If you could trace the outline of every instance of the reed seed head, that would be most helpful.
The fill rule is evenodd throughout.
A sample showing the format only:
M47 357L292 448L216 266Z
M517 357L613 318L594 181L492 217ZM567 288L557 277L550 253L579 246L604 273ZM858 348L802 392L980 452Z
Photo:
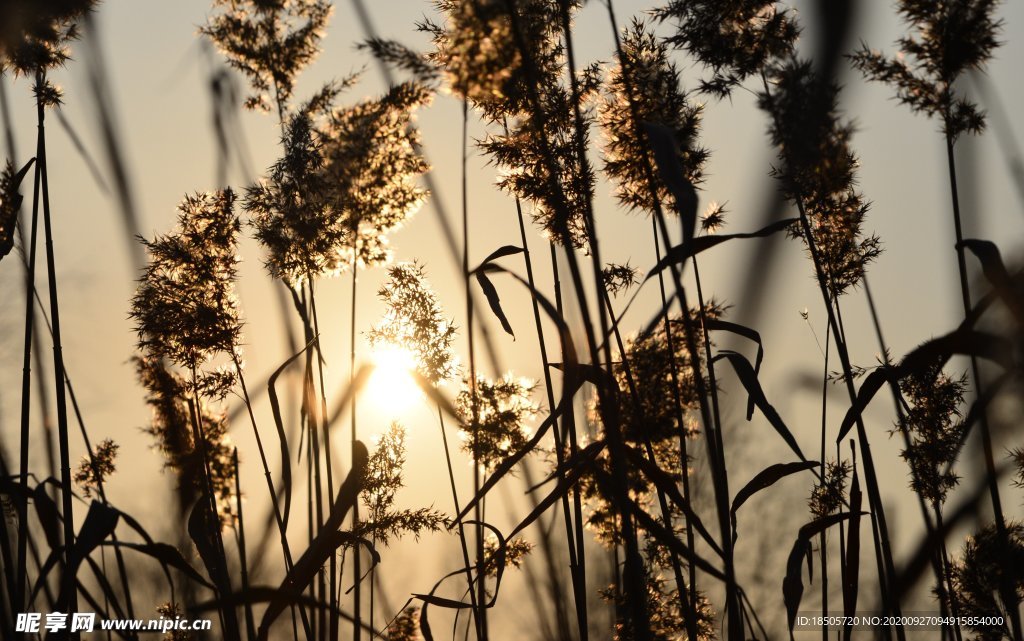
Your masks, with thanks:
M371 329L368 336L372 347L387 345L407 350L413 353L417 371L431 383L438 384L453 377L457 370L457 360L452 347L456 331L454 324L443 315L443 311L435 293L430 287L422 265L413 262L394 265L388 269L389 280L378 290L378 296L387 308L384 319Z
M96 447L91 456L83 457L73 477L74 483L80 487L86 497L91 497L95 495L100 495L100 488L109 476L116 471L115 460L119 446L111 439L104 439Z
M298 74L316 58L320 51L319 43L324 36L332 10L329 0L214 0L215 12L199 31L211 40L226 57L229 64L248 78L253 91L244 104L250 109L268 111L273 104L283 116L288 111L287 104L292 95Z
M0 4L0 72L10 67L16 75L33 76L64 65L70 58L70 43L78 38L80 33L78 23L99 4L97 0L6 0Z
M901 457L908 462L911 469L911 486L915 492L934 505L941 505L945 500L947 493L957 485L959 477L950 469L958 453L964 430L960 412L967 386L966 374L954 379L945 374L937 364L912 374L901 380L899 386L910 407L906 412L905 422L910 438L910 446L901 452Z
M152 410L151 423L142 430L154 437L157 447L165 457L166 466L174 471L178 478L178 489L183 505L191 505L206 489L203 455L204 448L210 466L211 484L217 499L222 524L229 524L234 519L230 509L235 503L234 465L233 447L227 434L228 422L225 412L215 410L200 396L196 395L191 383L167 368L162 359L153 355L139 355L133 359L140 382L146 391L146 402ZM194 430L196 420L201 427L204 443L197 443Z
M764 69L772 60L787 56L792 50L798 35L799 29L791 11L780 7L778 2L762 0L742 0L723 2L716 0L670 0L665 7L653 10L655 17L661 21L671 20L676 26L676 32L665 40L674 47L684 49L711 72L711 78L702 81L702 91L720 97L727 97L736 86Z
M240 223L233 210L234 193L227 189L213 193L198 193L186 197L180 205L177 230L149 241L142 239L151 258L132 302L131 318L135 320L140 350L157 358L166 358L184 370L197 373L195 384L210 396L224 396L234 383L235 373L231 370L200 372L202 365L218 354L236 355L242 329L234 285L238 260L237 241Z
M667 45L653 35L645 24L635 19L624 32L621 41L621 57L608 76L606 93L599 108L599 123L604 136L604 170L616 185L616 196L621 204L631 210L653 213L659 205L674 212L677 203L657 171L653 152L644 132L643 123L657 123L670 130L680 152L679 160L686 179L693 184L700 184L708 152L697 144L702 106L690 101L681 87L678 69L670 59Z
M335 110L330 116L322 135L324 198L325 204L341 215L341 224L348 232L343 241L343 249L350 263L353 253L358 264L366 266L378 265L390 259L386 236L405 223L425 202L428 192L418 185L418 178L430 168L419 151L420 136L413 124L413 113L431 100L431 90L414 81L393 86L383 97L364 101L346 109Z
M393 422L387 431L379 437L376 448L368 461L360 496L369 509L365 520L361 521L356 532L358 536L369 537L386 545L393 539L409 534L418 539L423 532L437 532L445 530L449 521L442 512L428 508L394 510L395 495L403 485L402 473L405 461L405 430L398 422Z
M469 380L464 380L462 389L456 397L455 406L463 425L464 450L470 454L475 462L487 471L492 470L510 455L520 450L527 442L529 437L526 425L539 411L539 406L531 401L531 396L536 387L536 382L506 373L501 379L493 380L478 374L475 386L475 399ZM474 411L477 419L474 424Z
M840 120L838 112L838 87L815 72L810 62L793 58L773 66L768 75L770 85L759 96L760 106L772 117L769 132L772 143L778 148L781 165L773 172L782 182L786 197L804 207L830 296L836 298L860 282L868 264L881 253L881 243L876 235L863 235L862 229L869 205L856 189L857 158L850 148L853 126Z
M983 69L1000 43L998 37L1003 23L993 16L1000 0L899 0L898 9L912 33L896 41L901 53L894 57L889 57L864 45L851 57L852 62L868 79L889 84L895 89L898 100L916 111L941 120L944 132L954 140L964 133L980 133L984 127L984 114L978 105L956 90L956 82L966 72Z

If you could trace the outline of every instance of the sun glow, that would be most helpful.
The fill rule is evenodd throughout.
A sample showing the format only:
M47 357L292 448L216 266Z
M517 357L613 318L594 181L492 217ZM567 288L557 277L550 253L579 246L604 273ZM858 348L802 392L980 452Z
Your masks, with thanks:
M394 415L400 414L422 399L423 395L413 375L416 365L416 358L413 352L403 347L392 345L380 345L372 349L371 356L374 369L365 389L366 397L378 411Z

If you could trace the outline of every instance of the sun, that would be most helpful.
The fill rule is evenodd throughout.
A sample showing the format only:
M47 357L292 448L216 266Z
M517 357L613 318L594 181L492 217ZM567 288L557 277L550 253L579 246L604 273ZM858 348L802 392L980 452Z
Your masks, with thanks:
M374 369L365 389L366 398L378 411L392 415L401 414L424 397L413 375L416 367L416 356L410 349L394 345L378 345L372 349L370 356Z

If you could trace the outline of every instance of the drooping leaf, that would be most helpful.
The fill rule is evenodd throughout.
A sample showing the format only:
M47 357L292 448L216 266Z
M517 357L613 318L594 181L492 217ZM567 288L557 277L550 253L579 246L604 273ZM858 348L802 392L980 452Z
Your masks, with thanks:
M833 525L852 517L852 513L844 512L818 518L802 526L794 543L787 561L787 570L782 587L784 602L786 607L788 623L791 639L796 616L803 592L802 569L803 561L811 549L811 539Z
M757 345L757 350L753 367L755 375L759 374L764 354L764 349L760 334L756 330L737 323L709 317L706 321L706 328L711 331L726 331L745 338L753 342ZM749 422L752 418L755 404L752 398L748 398L746 418Z
M1024 327L1024 305L1020 296L1017 292L1012 279L1002 259L998 248L993 242L975 239L965 239L958 244L957 248L965 248L971 251L981 263L984 276L993 286L995 291L1013 315L1019 326Z
M478 267L473 271L481 270L490 263L503 257L519 254L524 252L523 248L513 245L506 245L499 248L487 256Z
M268 393L279 442L282 470L281 468L284 502L281 519L283 528L287 528L290 516L292 489L292 480L290 454L281 411L280 404L276 389L276 383L278 378L288 366L313 345L313 339L304 348L290 357L276 369L270 377L267 384Z
M882 366L869 373L861 385L854 402L841 423L836 442L840 444L871 401L884 384L892 379L896 375L890 366Z
M739 379L747 391L750 399L759 409L772 426L802 462L807 460L800 449L796 440L776 410L768 401L762 389L756 373L745 357L738 353L726 350L722 350L712 360L716 361L725 358L731 364Z
M133 550L150 557L157 561L162 565L172 567L180 571L191 579L204 586L212 589L213 585L209 582L194 568L188 562L175 547L164 543L138 543L119 541L115 542L111 541L103 545Z
M760 472L739 491L734 498L730 512L733 530L733 540L737 537L736 528L736 515L739 508L751 497L758 492L769 487L787 476L817 467L821 464L816 461L801 461L771 465Z
M279 588L270 586L252 586L247 590L234 592L226 597L200 602L191 607L189 611L198 613L214 611L227 607L234 607L264 603L268 603L282 598ZM350 614L337 608L332 608L330 604L303 594L292 594L284 596L286 606L298 605L325 611L353 623L354 617ZM363 629L372 634L372 638L379 638L382 633L369 626L364 619L361 623Z
M498 319L505 332L515 338L515 336L510 324L500 304L500 298L496 289L484 271L477 271L475 274L476 279L487 300L489 306L492 312Z
M215 586L220 587L224 576L225 568L221 567L220 554L215 537L215 529L220 527L219 519L213 514L208 494L203 492L200 496L191 510L187 525L188 532L194 544L205 567Z
M690 257L729 240L765 237L786 229L800 219L791 218L775 222L755 232L704 236L693 238L691 242L669 248L664 256L650 271L644 281L644 283L674 264L679 264L687 261Z
M119 516L119 512L98 501L92 502L71 549L70 560L71 566L64 570L72 576L76 576L80 566L89 555L115 530ZM63 546L52 550L50 556L38 573L35 586L32 592L33 597L38 593L49 572L57 563L63 551ZM62 593L58 599L58 603L65 603L66 595Z

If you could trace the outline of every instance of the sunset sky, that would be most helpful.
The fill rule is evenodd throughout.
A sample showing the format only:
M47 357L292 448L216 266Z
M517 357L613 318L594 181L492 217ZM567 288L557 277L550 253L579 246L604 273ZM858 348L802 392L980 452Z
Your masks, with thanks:
M127 312L138 274L116 199L88 73L97 51L108 74L110 101L143 236L170 231L178 203L186 193L216 188L216 152L209 81L226 63L196 32L210 10L208 1L104 0L95 16L95 30L74 46L74 60L54 78L65 89L63 114L99 173L98 180L58 119L48 118L48 158L66 366L93 439L112 438L121 445L117 471L107 487L111 501L159 532L164 515L155 507L173 482L149 437L139 431L150 418L130 362L137 341ZM867 270L887 337L896 358L927 338L950 331L961 317L943 138L937 124L895 102L890 87L866 83L858 73L844 70L842 108L858 127L852 144L860 158L859 185L871 206L865 230L880 235L885 253ZM824 342L825 318L809 262L799 241L783 241L761 316L751 320L765 339L765 392L809 452L816 452L821 392L803 381L821 379L821 355L801 311L806 309L818 341ZM438 190L391 243L396 261L420 261L448 314L461 329L466 325L460 265L443 241L437 204L442 201L454 228L459 229L461 104L444 93L417 116ZM727 202L727 232L754 231L771 185L768 173L774 158L765 134L766 120L750 91L738 90L729 101L707 100L701 143L712 152L699 201ZM1013 183L998 138L1014 149L1024 143L1024 126L1017 117L1013 131L994 128L959 143L966 236L994 240L1008 262L1020 258L1024 244L1024 196ZM409 429L408 483L399 500L450 510L435 412L428 404L390 402L386 389L363 398L358 412L362 435L367 441L397 418ZM244 240L238 290L245 319L245 366L250 385L257 385L287 357L275 294L256 241ZM22 272L13 253L0 266L0 438L7 453L17 451L23 310ZM385 85L369 54L354 48L365 36L349 1L339 0L319 60L301 76L295 97L300 101L327 80L365 67L363 80L339 99L343 105L380 92ZM520 242L513 199L495 189L496 169L471 148L469 186L471 265L501 245ZM598 178L597 223L604 262L629 263L645 272L654 262L649 220L619 208L603 178ZM529 299L508 278L495 280L517 337L514 342L485 311L502 369L540 379ZM982 81L1013 118L1024 104L1020 65L1024 55L1024 3L1013 1L1002 5L1004 43ZM349 274L319 285L330 390L337 390L348 378ZM729 373L722 384L730 406L726 413L748 476L783 451L761 414L744 422L742 389ZM740 297L749 268L750 246L729 243L700 257L704 291L744 318ZM245 167L232 165L227 184L241 192L277 158L279 130L274 116L240 112L248 153ZM891 401L879 398L868 414L881 479L892 501L911 506L906 469L886 433L893 424ZM378 33L422 50L428 44L414 24L434 11L426 0L380 0L368 3ZM860 15L847 51L860 40L888 52L905 28L888 2L858 2ZM610 61L614 47L603 2L591 1L584 7L576 26L580 61ZM866 368L876 364L878 350L862 288L843 301L853 362ZM34 143L36 119L28 81L3 77L16 131L17 164L26 162ZM386 273L380 268L359 273L357 326L361 359L370 357L363 335L384 311L375 294ZM243 455L243 481L258 489L260 474L248 424L240 420L231 432ZM627 318L626 329L633 332L650 319L658 288L650 282ZM909 545L920 520L915 510L892 510L896 546ZM438 565L404 568L417 589L429 589ZM621 25L650 6L648 1L620 0L615 8ZM814 47L814 2L796 2L808 34L801 46ZM849 401L838 387L829 410L831 423L838 422ZM687 89L703 72L678 53ZM546 242L534 227L530 246L547 263ZM270 413L264 389L255 409L269 431ZM794 483L791 506L803 511L807 489ZM250 490L253 518L266 503L262 491ZM398 567L409 549L401 547L385 561ZM84 453L76 429L72 430L72 458ZM486 128L474 118L469 135L482 138ZM449 540L437 556L454 558L455 546ZM469 462L461 458L462 482L469 488ZM521 262L513 256L502 263L521 271ZM466 359L464 335L460 332L458 351ZM1006 506L1021 515L1019 500ZM347 420L336 432L347 438ZM601 138L594 132L594 160ZM405 599L396 589L395 608Z

